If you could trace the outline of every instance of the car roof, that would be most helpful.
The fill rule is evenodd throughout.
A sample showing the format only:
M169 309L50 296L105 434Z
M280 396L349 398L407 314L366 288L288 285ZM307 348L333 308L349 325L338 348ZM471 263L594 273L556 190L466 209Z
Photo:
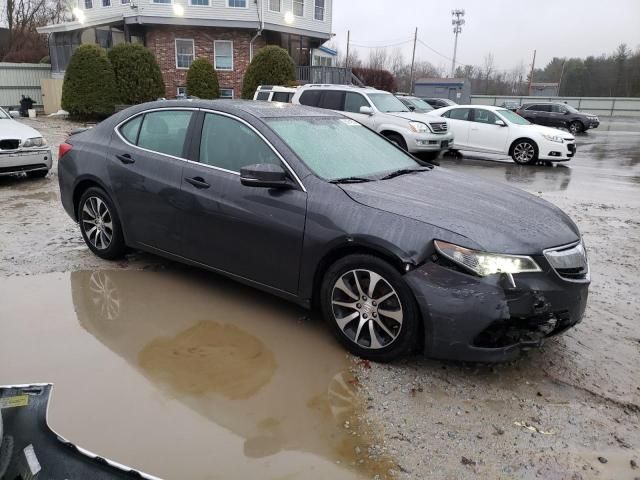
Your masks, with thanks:
M490 105L472 104L468 104L466 105L451 105L445 108L453 109L454 108L468 108L483 109L493 111L503 111L507 110L503 107Z
M326 84L307 84L300 87L300 90L329 90L350 91L367 94L372 93L382 93L386 94L393 95L393 94L387 91L377 89L373 87L362 87L354 85Z
M145 103L128 108L114 115L125 119L142 111L165 108L192 108L211 109L225 113L241 116L241 114L249 115L258 118L308 117L334 117L343 118L340 114L329 110L278 102L268 102L249 100L233 100L229 99L219 100L190 99L186 100L162 100Z

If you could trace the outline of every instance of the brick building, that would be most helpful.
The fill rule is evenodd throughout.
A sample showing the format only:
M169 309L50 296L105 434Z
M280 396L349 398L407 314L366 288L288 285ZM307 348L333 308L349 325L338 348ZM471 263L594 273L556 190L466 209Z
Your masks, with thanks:
M43 26L39 31L49 35L49 46L53 76L62 77L74 49L84 43L95 43L107 49L121 42L141 42L156 55L165 82L167 99L186 93L186 72L194 58L205 58L213 64L219 79L221 97L240 97L243 77L254 52L268 44L278 45L286 49L300 68L313 68L314 53L331 37L332 0L79 0L78 7L74 9L74 22Z

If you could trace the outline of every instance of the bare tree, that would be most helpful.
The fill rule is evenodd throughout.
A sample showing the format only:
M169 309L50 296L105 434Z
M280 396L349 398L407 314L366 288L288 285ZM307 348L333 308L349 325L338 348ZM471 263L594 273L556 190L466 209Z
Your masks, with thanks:
M388 54L386 48L375 48L370 51L368 60L367 64L367 68L377 70L381 70L386 69L389 59Z
M404 65L404 59L401 47L395 47L390 56L389 61L389 68L392 73L397 76L400 71Z
M485 78L485 94L488 94L489 88L489 80L491 76L494 71L495 67L494 57L492 53L488 53L484 58L483 66L482 71Z

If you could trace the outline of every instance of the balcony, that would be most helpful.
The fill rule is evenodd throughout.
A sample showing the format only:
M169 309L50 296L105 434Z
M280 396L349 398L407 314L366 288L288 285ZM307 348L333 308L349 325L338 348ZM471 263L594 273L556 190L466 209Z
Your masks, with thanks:
M334 67L324 66L297 66L296 77L300 84L314 83L315 84L339 84L365 86L358 77L354 75L351 68Z

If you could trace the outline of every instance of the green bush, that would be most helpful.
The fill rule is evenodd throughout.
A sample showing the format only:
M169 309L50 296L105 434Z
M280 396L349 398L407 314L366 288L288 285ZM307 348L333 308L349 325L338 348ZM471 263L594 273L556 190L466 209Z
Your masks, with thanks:
M120 43L109 51L108 56L114 71L119 100L123 104L132 105L154 100L165 95L165 88L160 69L152 52L140 44Z
M217 75L212 65L208 60L200 58L193 61L187 73L186 80L187 91L189 96L195 96L204 99L214 99L219 97L219 84Z
M259 85L289 85L295 81L295 65L292 59L289 55L286 50L276 46L268 46L261 49L256 53L245 74L243 82L242 94L242 98L249 99L253 98L255 91Z
M117 98L115 78L113 69L104 50L96 45L88 44L79 46L74 52L71 58L65 74L62 92L62 108L68 111L71 116L84 119L91 118L103 118L113 113Z
M40 59L39 63L42 64L50 64L50 56L47 55L41 59Z

